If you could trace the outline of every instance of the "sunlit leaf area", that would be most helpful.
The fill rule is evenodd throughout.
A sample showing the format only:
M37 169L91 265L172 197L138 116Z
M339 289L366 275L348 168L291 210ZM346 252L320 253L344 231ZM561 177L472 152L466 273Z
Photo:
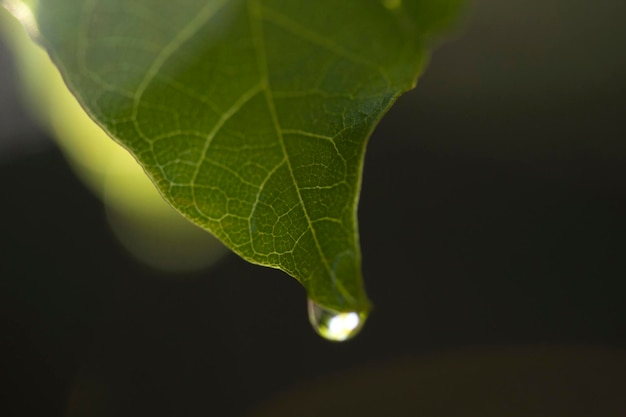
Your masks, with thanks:
M372 1L313 3L306 1L159 1L143 2L76 0L32 4L30 12L10 7L34 40L44 47L87 113L115 140L131 152L168 202L189 220L218 237L227 247L251 262L283 270L303 284L311 300L337 312L367 313L370 305L362 285L361 256L356 215L365 145L378 120L401 93L410 89L426 63L428 42L459 13L460 0L383 3Z

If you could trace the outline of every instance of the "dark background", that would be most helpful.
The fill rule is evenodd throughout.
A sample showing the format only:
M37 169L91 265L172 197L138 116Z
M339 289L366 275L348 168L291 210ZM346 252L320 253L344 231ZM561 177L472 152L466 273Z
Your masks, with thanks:
M52 141L30 121L16 92L16 69L5 46L0 47L0 375L6 386L0 392L0 416L236 416L299 382L399 357L454 351L480 346L539 345L595 345L626 348L626 127L626 34L626 2L605 0L594 2L552 0L539 2L484 0L476 3L464 29L438 50L416 90L401 98L371 137L359 214L365 278L375 309L361 335L349 343L333 344L316 337L307 322L304 291L297 282L277 271L256 267L230 255L209 271L173 276L148 269L127 256L108 228L102 204L79 182Z

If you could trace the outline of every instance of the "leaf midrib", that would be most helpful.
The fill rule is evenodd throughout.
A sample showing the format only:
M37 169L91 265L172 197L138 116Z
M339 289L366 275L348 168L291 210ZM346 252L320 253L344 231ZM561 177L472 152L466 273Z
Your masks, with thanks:
M311 232L317 251L324 266L330 277L334 276L326 258L323 253L318 239L317 234L301 194L285 144L277 113L275 107L275 103L272 94L269 79L268 68L262 23L262 15L261 6L258 0L248 0L247 3L249 12L251 28L253 33L253 39L257 60L258 67L268 107L286 164L300 204L306 219L308 227ZM301 278L305 280L306 276Z

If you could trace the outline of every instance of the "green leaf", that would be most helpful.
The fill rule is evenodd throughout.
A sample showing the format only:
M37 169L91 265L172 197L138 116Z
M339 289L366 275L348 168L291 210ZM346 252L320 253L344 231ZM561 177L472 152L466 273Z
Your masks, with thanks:
M412 88L425 62L425 43L455 15L461 0L108 0L40 0L33 9L36 24L30 31L49 52L68 85L90 116L135 156L166 199L187 218L216 235L235 252L251 262L281 269L300 281L314 302L337 311L368 311L369 303L363 288L356 214L366 142L375 126L400 93ZM9 7L18 2L5 0Z

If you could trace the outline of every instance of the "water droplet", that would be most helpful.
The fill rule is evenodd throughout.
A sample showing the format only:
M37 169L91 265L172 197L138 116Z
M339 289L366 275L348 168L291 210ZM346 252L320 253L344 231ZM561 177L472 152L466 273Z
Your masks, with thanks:
M320 305L309 299L308 302L308 309L309 319L315 331L324 338L331 341L345 341L357 335L365 322L367 316L366 312L348 311L340 312Z
M395 10L401 7L402 5L402 0L382 0L383 6L390 10Z

